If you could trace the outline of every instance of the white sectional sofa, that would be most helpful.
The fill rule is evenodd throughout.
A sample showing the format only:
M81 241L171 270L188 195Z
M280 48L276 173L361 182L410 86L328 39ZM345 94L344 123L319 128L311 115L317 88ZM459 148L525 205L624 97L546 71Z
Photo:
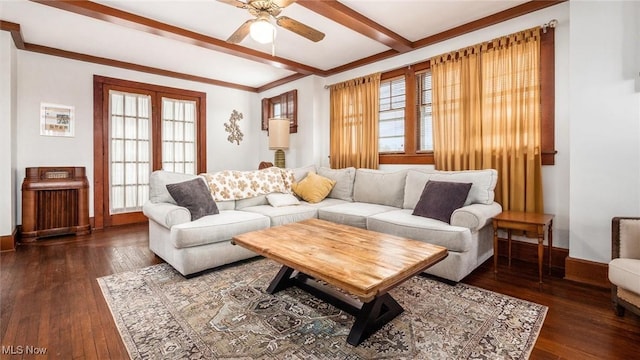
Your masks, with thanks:
M191 214L186 208L178 206L167 190L165 185L193 179L197 176L158 171L152 173L150 181L150 199L143 207L144 214L149 218L149 235L150 249L185 276L258 255L250 251L230 243L231 238L237 234L312 218L316 218L401 236L443 246L450 250L447 258L428 269L427 273L455 282L462 279L493 254L491 218L501 212L501 206L493 201L498 172L491 170L448 172L430 170L404 170L396 172L349 168L336 170L321 167L310 166L296 169L262 169L272 175L278 171L282 172L284 192L290 191L292 181L300 181L311 171L337 182L328 196L317 204L303 201L296 205L272 206L267 193L245 198L242 192L228 189L236 183L221 178L226 188L221 190L210 180L221 174L207 176L219 213L191 221ZM463 207L453 211L449 223L411 214L428 180L473 183ZM269 192L272 188L258 185L254 188ZM234 177L243 176L252 172L234 172Z

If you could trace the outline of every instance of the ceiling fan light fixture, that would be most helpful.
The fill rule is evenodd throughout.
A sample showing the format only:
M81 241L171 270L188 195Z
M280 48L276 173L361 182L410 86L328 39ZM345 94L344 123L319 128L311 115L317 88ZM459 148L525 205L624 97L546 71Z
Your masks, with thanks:
M276 30L274 26L268 20L263 18L259 18L251 24L250 29L250 34L253 39L258 42L264 44L271 43L275 38L276 34Z

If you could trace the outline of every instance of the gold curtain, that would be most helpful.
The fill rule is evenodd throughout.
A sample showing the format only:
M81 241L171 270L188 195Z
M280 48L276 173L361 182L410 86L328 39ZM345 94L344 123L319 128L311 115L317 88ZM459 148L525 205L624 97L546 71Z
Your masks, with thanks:
M378 129L380 73L370 75L332 85L330 91L330 166L335 169L349 167L377 169L379 164L378 151Z
M451 170L482 169L481 148L481 129L477 120L481 118L480 89L481 82L480 73L480 46L475 46L431 59L433 99L433 121L434 157L436 166L441 169Z
M533 28L468 49L446 55L432 60L433 98L434 144L434 155L437 169L450 170L493 168L498 171L498 183L496 187L496 200L507 210L533 212L543 212L541 165L540 58L540 28Z

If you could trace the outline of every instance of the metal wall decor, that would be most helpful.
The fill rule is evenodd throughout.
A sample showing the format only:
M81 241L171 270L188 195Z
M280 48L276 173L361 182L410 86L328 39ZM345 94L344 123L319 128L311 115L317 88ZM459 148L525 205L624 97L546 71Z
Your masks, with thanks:
M229 122L224 124L225 130L226 132L230 133L226 140L232 143L235 141L239 146L243 138L243 134L239 126L239 121L243 118L243 114L238 112L238 111L234 109L230 117Z

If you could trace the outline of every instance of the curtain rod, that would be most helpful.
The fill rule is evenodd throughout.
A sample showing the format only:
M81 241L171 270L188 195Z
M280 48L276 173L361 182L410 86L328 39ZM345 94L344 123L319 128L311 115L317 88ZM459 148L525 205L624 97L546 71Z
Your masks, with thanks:
M557 19L551 19L550 21L540 26L544 34L545 33L546 33L548 28L555 28L558 24L559 23ZM387 70L385 72L393 71L399 69L412 66L425 61L427 61L430 59L426 59L421 61L417 63L413 63L401 66L393 69ZM332 86L337 84L339 83L334 83L336 84L326 85L325 84L324 89L328 89ZM347 81L349 80L344 80Z

